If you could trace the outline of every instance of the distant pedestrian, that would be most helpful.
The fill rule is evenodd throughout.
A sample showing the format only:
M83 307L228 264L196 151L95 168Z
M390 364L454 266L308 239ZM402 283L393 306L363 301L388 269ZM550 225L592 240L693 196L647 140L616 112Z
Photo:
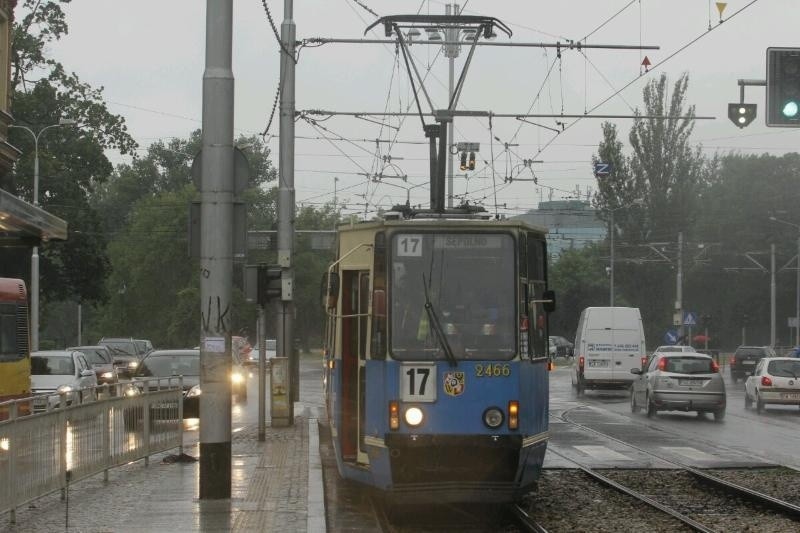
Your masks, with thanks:
M800 358L800 346L796 346L792 351L791 350L790 357L796 358Z

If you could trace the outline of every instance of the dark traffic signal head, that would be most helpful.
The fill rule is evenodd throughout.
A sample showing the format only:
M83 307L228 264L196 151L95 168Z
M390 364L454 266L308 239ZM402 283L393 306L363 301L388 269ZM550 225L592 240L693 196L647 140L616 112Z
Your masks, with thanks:
M757 110L757 104L733 103L728 103L728 116L731 121L740 128L743 128L747 126L756 118Z
M468 168L470 170L475 170L476 158L475 152L471 152L470 154Z
M780 127L800 127L800 48L767 48L767 61L766 122L767 126Z
M459 167L461 171L463 171L467 170L467 153L462 151L461 156L460 167Z

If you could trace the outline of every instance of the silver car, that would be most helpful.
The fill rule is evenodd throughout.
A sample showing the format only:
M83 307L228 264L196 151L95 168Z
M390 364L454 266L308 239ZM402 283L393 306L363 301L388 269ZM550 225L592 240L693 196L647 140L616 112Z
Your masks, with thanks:
M709 356L697 353L683 352L655 353L645 369L631 368L631 373L638 375L631 388L631 410L635 413L645 407L648 417L652 417L659 411L695 411L699 414L712 411L716 422L724 419L726 405L726 393L723 378L719 371L719 365Z

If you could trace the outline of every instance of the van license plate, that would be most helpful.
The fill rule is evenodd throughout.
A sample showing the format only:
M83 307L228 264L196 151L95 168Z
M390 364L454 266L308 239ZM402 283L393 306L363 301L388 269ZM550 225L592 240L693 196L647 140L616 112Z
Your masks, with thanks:
M588 366L597 368L604 367L608 367L608 360L589 360L588 362Z
M749 360L745 360L741 362L743 363L741 364L746 365L755 365L755 361Z
M783 399L796 400L800 400L800 393L785 393L781 395Z
M677 383L681 386L691 386L702 385L702 381L700 381L692 379L679 379Z

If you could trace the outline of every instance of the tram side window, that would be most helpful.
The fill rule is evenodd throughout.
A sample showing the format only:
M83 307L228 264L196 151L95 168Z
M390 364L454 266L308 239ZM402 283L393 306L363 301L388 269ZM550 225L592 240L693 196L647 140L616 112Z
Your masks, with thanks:
M547 357L547 318L541 302L546 287L545 278L546 261L545 244L543 240L532 235L528 235L527 242L527 257L528 279L530 334L531 351L534 357Z
M16 306L12 304L0 304L0 361L7 361L19 359L21 355L18 350L16 334Z

